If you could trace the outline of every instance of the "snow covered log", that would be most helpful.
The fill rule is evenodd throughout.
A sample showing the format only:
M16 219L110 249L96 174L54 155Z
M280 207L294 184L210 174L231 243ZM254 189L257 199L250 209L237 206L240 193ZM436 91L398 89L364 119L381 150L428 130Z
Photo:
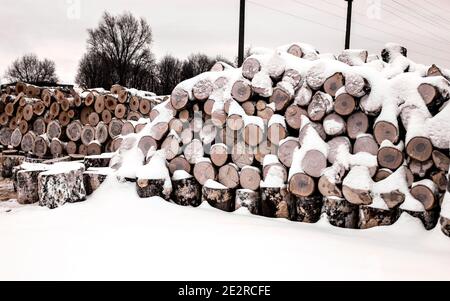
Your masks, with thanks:
M202 189L202 202L208 202L212 207L228 212L233 212L235 209L235 201L234 190L230 189L223 185L215 181L210 179L205 184Z
M172 179L172 183L173 189L172 194L172 198L175 203L182 206L189 206L198 207L201 203L201 187L199 183L195 179L192 175L183 170L178 170L173 173Z
M323 210L327 217L328 222L332 225L338 227L343 228L356 229L358 228L359 214L359 206L353 204L342 198L330 196L324 198Z
M319 193L318 195L314 195L307 197L302 197L292 196L293 200L293 205L295 209L295 215L294 220L299 222L310 223L315 223L319 221L321 215L323 203L323 198Z
M235 210L237 210L243 207L247 208L249 212L255 215L259 215L260 213L260 196L259 191L255 191L246 189L238 189L237 191L236 189L235 206Z
M381 168L387 168L391 170L395 170L400 167L403 163L404 159L404 153L403 155L404 146L401 141L398 145L394 145L390 140L384 140L381 144L377 154L378 162Z
M25 163L20 166L15 177L15 183L17 194L17 202L20 204L33 204L39 202L38 179L39 174L47 170L48 166L41 164L35 164Z
M7 152L3 152L2 156L1 157L1 161L2 169L1 174L3 178L11 178L13 175L12 171L15 166L17 166L21 165L24 160L25 157L23 155L11 154L4 154Z
M147 164L140 167L136 173L137 180L136 183L136 190L140 198L147 198L157 196L169 201L171 195L172 189L172 185L171 180L168 169L164 151L160 150L154 153Z
M437 224L439 220L439 212L438 208L434 208L434 209L421 212L402 209L400 209L400 215L404 212L412 216L413 217L417 218L421 221L424 226L425 230L430 230L434 229Z
M389 226L393 224L397 221L398 217L398 210L396 209L387 210L373 207L369 205L361 205L359 209L359 229L367 229L380 226Z
M39 174L38 181L39 205L45 207L52 209L59 207L67 203L72 203L84 201L86 197L86 193L83 182L84 165L80 163L70 162L61 162L53 165L46 171Z
M90 195L98 189L103 182L104 182L108 175L112 173L111 169L107 167L91 167L86 170L83 174L83 183L86 191L86 195Z
M270 168L266 177L261 183L260 187L261 203L261 213L263 216L280 218L293 219L295 215L295 208L293 205L293 201L284 181L283 176L280 172L279 168Z
M87 170L92 167L99 168L104 167L108 167L112 158L114 154L112 153L103 153L105 154L97 155L93 155L84 157L84 161L85 169Z
M261 173L259 169L255 167L251 166L245 166L241 171L239 175L240 185L243 189L255 191L259 189L261 180Z

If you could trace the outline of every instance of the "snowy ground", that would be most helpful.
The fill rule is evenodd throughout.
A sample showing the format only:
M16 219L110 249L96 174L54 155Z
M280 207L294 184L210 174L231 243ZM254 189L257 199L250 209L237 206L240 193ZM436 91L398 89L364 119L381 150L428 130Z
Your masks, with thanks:
M405 214L394 226L361 231L334 228L323 220L318 224L312 225L245 215L239 213L229 214L204 205L200 208L186 208L177 206L158 198L138 199L131 183L120 184L110 179L85 203L70 204L54 211L36 206L19 206L13 202L0 203L0 280L245 280L422 280L450 280L450 239L444 236L438 228L429 232L425 231L418 221Z

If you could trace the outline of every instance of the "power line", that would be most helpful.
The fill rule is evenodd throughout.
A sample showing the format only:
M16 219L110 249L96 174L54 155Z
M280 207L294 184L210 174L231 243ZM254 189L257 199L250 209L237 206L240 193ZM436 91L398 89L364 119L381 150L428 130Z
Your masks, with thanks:
M439 10L443 10L444 11L448 14L450 14L450 10L446 10L446 9L442 7L438 7L433 3L432 3L427 0L423 0L424 2L430 5L439 9Z
M409 39L397 34L388 32L375 27L363 24L358 22L354 22L354 23L364 27L390 35L404 40L409 41L418 45L420 45L429 49L431 49L442 52L447 54L448 50L441 49L430 46L426 44ZM291 0L291 1L300 5L314 9L323 13L337 17L342 19L346 19L343 16L329 12L323 9L315 7L309 4L303 3L295 0Z
M449 44L447 42L442 40L443 39L432 37L434 36L427 35L417 32L415 32L406 28L395 25L391 23L383 22L379 20L375 19L372 20L383 25L387 25L391 27L393 27L402 31L406 31L418 36L435 41L440 43L447 44ZM330 5L343 9L345 9L345 8L334 3L332 3L326 0L320 0ZM367 16L359 11L355 10L355 14L356 14L365 18L367 18ZM442 50L444 49L435 48L443 51L448 52L448 50ZM404 21L408 22L409 24L409 21L405 19ZM414 26L416 24L410 23Z
M337 32L342 33L342 31L326 24L322 23L309 19L287 12L271 7L250 0L246 0L250 3L257 6L265 8L265 9L277 12L281 14L287 15L291 17L312 23L322 26ZM377 44L385 45L385 43L386 42L375 39L356 33L354 33L354 35L367 40L373 42ZM427 57L446 61L450 62L450 59L431 55L422 53L420 52L416 51L413 53Z
M398 10L398 8L388 5L386 4L388 3L384 3L382 4L386 6L385 9L393 15L398 17L399 18L420 29L427 32L427 33L432 35L436 37L437 38L442 39L449 43L450 43L450 41L445 39L441 36L438 36L433 33L433 32L412 22L396 13L390 10L386 9L386 7L388 7L394 10ZM406 14L409 16L409 15L407 12ZM404 14L406 13L404 12L403 12Z
M423 6L418 3L411 1L409 1L413 3L421 9L422 9L427 12L428 12L429 15L433 16L437 16L437 17L442 20L439 22L446 23L448 25L450 25L450 22L449 22L443 17L437 13L431 10L425 6Z
M436 21L432 19L431 19L427 16L425 16L417 11L411 7L405 5L395 0L391 0L398 5L407 9L407 10L411 11L423 19L429 24L436 27L437 26L439 26L439 23L436 23Z

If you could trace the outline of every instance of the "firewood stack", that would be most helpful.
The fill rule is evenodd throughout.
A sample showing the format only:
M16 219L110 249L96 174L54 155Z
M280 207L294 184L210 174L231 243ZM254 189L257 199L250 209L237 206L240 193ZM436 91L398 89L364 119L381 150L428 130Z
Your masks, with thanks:
M225 211L233 211L244 207L254 214L303 222L314 223L325 215L331 225L347 228L368 228L393 224L404 211L421 220L427 230L435 227L442 206L446 205L444 194L448 184L450 132L450 107L446 105L450 97L449 70L417 64L408 59L406 48L395 44L387 44L380 57L363 50L346 50L338 55L321 54L308 44L295 43L272 50L257 47L239 70L220 61L210 71L180 83L173 91L170 98L151 108L149 121L137 131L118 137L110 165L118 178L135 182L138 194L143 197L159 196L181 205L198 206L202 201ZM448 235L450 211L440 219Z
M320 55L313 47L298 43L271 50L257 48L239 70L220 62L210 71L178 84L170 99L157 107L153 120L143 132L125 137L115 159L118 174L129 180L135 178L131 166L137 170L145 163L148 170L155 150L165 151L168 172L179 182L179 170L184 173L183 181L194 178L203 189L191 184L189 189L182 190L193 196L202 195L201 199L226 212L246 206L253 213L271 217L281 217L304 222L317 222L323 212L332 225L349 228L365 228L393 224L403 211L419 218L427 229L433 228L438 220L440 206L447 184L446 174L449 168L449 128L450 109L445 106L450 97L450 90L447 71L414 63L406 57L406 49L398 45L388 44L379 58L364 51L346 50L335 58L329 55ZM137 179L138 191L158 191L155 195L162 195L161 183L167 182L166 176L152 179ZM177 203L199 205L197 199L191 202L182 201ZM179 198L180 192L172 191L172 198Z
M125 135L142 129L142 118L149 118L151 109L162 101L164 97L157 97L153 93L124 88L118 85L114 85L109 92L103 89L82 90L45 87L38 87L19 82L14 86L9 86L2 91L0 105L0 142L4 147L15 149L40 158L59 157L72 154L95 155L116 150L117 146L113 140L120 140L121 135Z

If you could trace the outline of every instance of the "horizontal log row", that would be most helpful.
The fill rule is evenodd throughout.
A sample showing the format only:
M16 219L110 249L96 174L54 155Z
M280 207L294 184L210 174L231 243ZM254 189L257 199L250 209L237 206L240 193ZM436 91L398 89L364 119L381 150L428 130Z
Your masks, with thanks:
M5 88L1 93L0 106L0 145L30 153L40 158L57 157L73 154L93 155L115 150L114 138L140 130L143 126L142 120L150 118L151 109L163 101L164 97L156 97L153 93L124 88L118 85L114 85L109 92L103 89L82 90L45 87L38 87L19 82L14 86Z

